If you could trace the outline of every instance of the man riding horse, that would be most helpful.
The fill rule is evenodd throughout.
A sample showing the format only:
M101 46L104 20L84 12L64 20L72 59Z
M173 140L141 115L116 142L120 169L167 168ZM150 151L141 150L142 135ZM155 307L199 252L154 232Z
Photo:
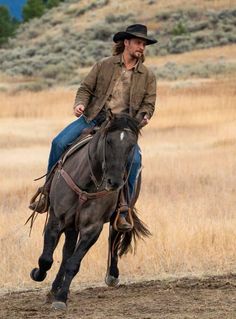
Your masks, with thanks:
M103 123L106 118L106 112L110 109L113 114L127 113L132 117L138 120L141 126L145 126L149 121L155 109L156 93L156 80L154 74L147 67L143 65L145 46L153 44L157 42L155 39L151 39L147 34L147 26L140 24L135 24L127 27L126 31L119 32L114 35L113 40L115 42L113 50L113 56L103 59L95 64L78 89L74 105L74 115L78 118L64 129L53 139L49 158L48 169L49 173L65 151L81 134L84 129L99 126ZM136 145L132 160L129 164L131 165L128 178L129 191L130 197L134 196L136 183L141 169L141 152L139 146ZM34 210L40 213L47 211L48 207L47 201L51 178L47 178L44 188L43 193L38 201L31 202L30 209ZM120 231L129 231L132 227L126 219L127 213L124 209L117 219L117 229Z

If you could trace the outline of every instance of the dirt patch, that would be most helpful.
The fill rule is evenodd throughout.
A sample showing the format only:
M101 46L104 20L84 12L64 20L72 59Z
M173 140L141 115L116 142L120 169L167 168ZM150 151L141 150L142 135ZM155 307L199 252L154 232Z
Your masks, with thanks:
M143 318L148 319L156 318L181 319L191 319L195 318L204 319L217 319L219 318L236 319L236 275L230 276L213 277L202 279L196 279L184 278L172 281L168 280L162 281L151 281L126 285L121 285L117 288L107 288L103 287L95 288L89 288L79 291L72 291L68 304L68 311L61 313L52 310L50 305L44 304L45 296L45 291L39 290L30 291L7 294L0 297L0 318L16 319L37 318L79 319L82 318L135 318L139 319Z

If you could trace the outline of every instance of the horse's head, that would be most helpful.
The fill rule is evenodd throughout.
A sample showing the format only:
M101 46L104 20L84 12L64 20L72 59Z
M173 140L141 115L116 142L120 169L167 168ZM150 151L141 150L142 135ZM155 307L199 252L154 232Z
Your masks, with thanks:
M140 132L137 121L126 114L122 114L118 115L114 115L107 121L106 121L101 129L101 137L98 143L98 149L100 149L100 158L102 158L103 173L105 181L105 186L106 190L115 190L119 188L123 185L124 181L124 176L127 171L127 167L128 161L132 163L132 158L134 150L134 146L137 144L138 136Z

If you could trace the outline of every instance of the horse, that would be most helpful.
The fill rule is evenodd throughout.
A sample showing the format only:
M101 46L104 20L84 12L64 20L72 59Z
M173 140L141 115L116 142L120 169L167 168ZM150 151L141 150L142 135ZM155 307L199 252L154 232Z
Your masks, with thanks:
M104 223L110 222L109 234L108 260L105 281L108 286L117 286L119 281L118 256L122 256L132 249L132 241L136 242L137 238L148 237L150 233L147 227L139 218L134 206L140 192L141 174L139 175L136 193L130 207L133 223L133 230L123 233L118 231L111 225L114 221L114 213L117 209L120 191L127 182L129 171L127 167L140 133L140 129L137 121L128 115L122 115L114 115L103 123L100 128L93 136L91 140L77 152L70 155L63 165L59 164L53 177L50 192L50 206L44 233L44 241L42 253L38 260L38 267L33 269L30 275L33 280L39 282L44 280L53 263L53 253L59 241L61 234L64 233L65 239L61 264L55 279L47 296L47 301L51 303L54 309L66 309L70 285L75 275L79 272L81 261L90 248L97 240L103 228Z

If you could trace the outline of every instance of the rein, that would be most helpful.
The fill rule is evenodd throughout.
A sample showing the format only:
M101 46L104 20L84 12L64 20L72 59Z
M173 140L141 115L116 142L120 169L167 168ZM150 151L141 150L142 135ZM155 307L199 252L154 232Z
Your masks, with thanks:
M106 168L106 136L108 135L105 135L104 140L102 153L103 155L102 166L102 170L103 174L101 180L101 182L99 183L93 172L92 163L91 164L90 149L91 143L89 143L88 148L88 152L87 152L89 168L91 176L91 178L95 185L98 190L103 183L105 178Z
M93 199L100 198L108 194L109 193L114 192L112 191L103 190L99 192L90 193L83 190L76 184L72 178L63 168L59 166L59 173L64 179L68 186L78 195L81 202L85 202L90 199ZM60 163L59 164L60 166Z
M87 192L83 190L77 185L69 174L63 169L61 160L58 164L59 174L63 177L68 186L79 196L79 200L83 203L87 201L88 200L100 198L105 196L111 193L120 191L124 186L127 183L131 170L134 157L134 148L133 150L132 159L128 173L125 180L120 187L113 191L109 191L105 189L101 191L92 193Z
M79 199L79 205L78 205L75 217L75 226L77 229L78 225L79 217L80 213L80 209L83 204L89 200L101 198L105 196L114 192L115 191L111 191L103 190L99 192L91 193L89 193L83 190L77 185L69 174L63 169L62 164L63 163L59 162L59 173L63 178L69 187L78 195Z

